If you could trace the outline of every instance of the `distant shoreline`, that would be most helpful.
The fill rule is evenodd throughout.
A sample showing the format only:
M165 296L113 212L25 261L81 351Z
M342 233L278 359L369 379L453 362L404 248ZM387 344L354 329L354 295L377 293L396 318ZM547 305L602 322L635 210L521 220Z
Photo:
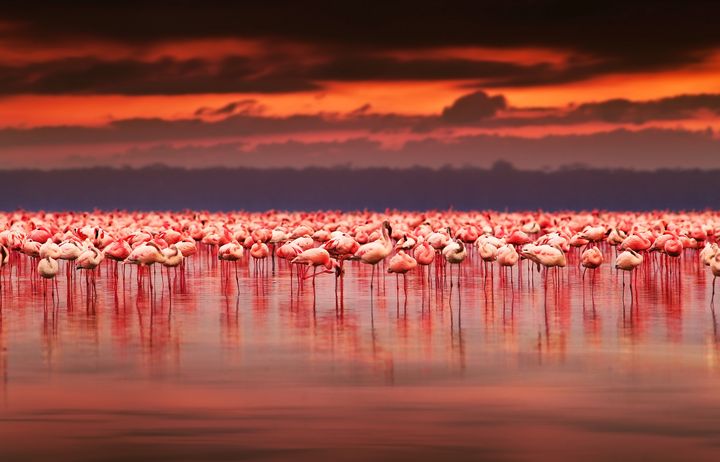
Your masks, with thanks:
M490 169L472 168L317 168L276 168L272 169L222 168L191 169L162 166L135 168L98 167L61 170L0 170L0 209L89 210L95 209L172 210L192 209L257 211L271 209L297 210L320 209L356 210L360 209L381 210L389 208L412 210L438 209L485 210L579 210L601 209L612 210L697 210L720 207L720 170L674 170L638 171L626 169L595 169L583 167L567 167L551 171L518 170L508 163L500 162Z

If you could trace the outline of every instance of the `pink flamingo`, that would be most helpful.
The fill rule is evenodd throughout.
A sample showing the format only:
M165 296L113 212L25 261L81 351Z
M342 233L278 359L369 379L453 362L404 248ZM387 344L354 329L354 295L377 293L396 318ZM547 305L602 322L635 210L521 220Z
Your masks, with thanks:
M237 261L242 259L244 255L244 250L242 246L237 241L233 241L228 243L221 246L218 250L218 260L224 261L233 262L235 271L236 287L237 285L238 293L240 288Z
M396 283L397 281L397 276L402 274L404 283L403 282L405 296L407 297L407 286L406 273L417 267L418 263L412 256L406 254L404 250L400 250L397 254L393 256L390 260L387 272L396 274Z
M305 265L309 268L313 267L313 274L308 277L313 277L313 293L315 296L315 279L317 268L323 266L329 271L336 269L339 271L340 267L336 260L331 257L328 251L322 248L314 248L303 251L290 262L294 264ZM336 291L337 289L337 277L336 279Z
M380 239L375 241L370 242L359 247L353 258L359 259L363 263L372 265L371 282L371 290L373 289L374 285L375 268L377 264L385 259L392 251L393 246L390 236L392 229L388 221L384 221L382 225L382 234Z
M637 267L641 265L643 261L643 257L635 250L629 248L617 256L615 263L615 268L623 271L631 273L630 284L632 290L632 273ZM623 290L625 286L625 277L623 272Z
M467 250L463 241L459 239L454 239L445 246L442 251L442 254L446 262L450 264L450 286L453 287L452 265L457 265L457 283L460 287L460 264L464 261L467 256Z
M256 272L260 261L266 261L269 255L269 250L268 246L264 242L260 242L256 241L250 248L250 255L254 260Z
M601 251L596 247L586 249L581 256L581 264L584 269L582 275L583 280L587 269L596 269L601 266L604 260Z
M713 287L711 301L711 305L714 301L715 289L717 276L720 276L720 252L717 252L713 258L710 264L710 269L713 276Z

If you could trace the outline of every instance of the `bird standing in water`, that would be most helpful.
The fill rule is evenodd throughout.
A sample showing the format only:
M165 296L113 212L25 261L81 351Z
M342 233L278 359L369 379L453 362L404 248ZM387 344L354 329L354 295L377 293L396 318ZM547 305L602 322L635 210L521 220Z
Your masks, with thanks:
M59 265L56 259L49 256L46 256L39 261L37 269L39 274L44 280L43 282L44 286L44 292L46 295L47 281L48 279L52 280L51 285L52 297L55 298L55 286L56 282L55 277L59 271Z
M387 220L382 223L382 233L380 239L360 246L355 254L354 258L359 260L363 263L372 265L371 283L370 284L372 290L374 286L374 279L376 267L377 264L385 259L393 250L393 245L390 236L392 232L392 228Z
M331 257L328 251L322 248L313 248L304 251L301 253L290 262L294 264L305 265L309 268L313 267L313 274L309 276L313 278L313 293L315 296L315 279L317 268L323 266L330 272L334 270L339 270L340 267L337 261ZM337 289L337 280L336 282L336 291Z
M400 274L402 274L404 283L403 282L405 296L407 297L407 286L406 273L416 268L417 266L417 261L411 256L407 254L401 249L396 255L391 258L389 264L387 272L390 273L395 273L398 278Z
M465 259L467 255L467 250L465 244L460 239L454 239L445 246L442 251L442 254L446 262L450 264L450 286L453 287L452 269L453 265L457 265L457 284L460 285L460 265Z
M623 290L625 286L625 272L630 272L630 285L632 290L632 279L634 271L643 261L643 257L636 251L630 248L628 248L619 254L616 259L615 268L623 271Z
M581 264L584 269L582 275L583 280L587 269L596 269L601 266L604 260L601 252L598 247L591 247L584 250L581 256Z

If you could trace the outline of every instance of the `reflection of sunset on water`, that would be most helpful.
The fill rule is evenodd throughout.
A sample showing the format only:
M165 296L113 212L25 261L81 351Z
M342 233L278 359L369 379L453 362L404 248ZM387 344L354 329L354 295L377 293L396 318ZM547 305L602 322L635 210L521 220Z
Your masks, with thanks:
M517 458L530 460L534 451L580 456L589 452L610 456L623 437L611 428L619 426L658 455L670 450L711 461L709 447L685 438L658 438L678 427L705 441L712 436L703 429L713 399L705 388L719 379L717 322L709 306L707 275L695 258L683 258L679 276L667 278L649 265L640 268L638 294L623 301L618 272L606 265L583 284L577 256L573 254L559 287L552 278L544 291L540 275L521 266L522 278L486 271L474 256L462 271L460 288L439 287L419 273L410 274L407 300L400 279L385 274L373 301L367 298L371 268L355 264L348 269L343 308L335 304L332 277L319 277L315 304L307 286L299 295L282 260L275 275L255 274L252 265L242 264L239 275L242 290L237 292L233 271L222 270L212 254L202 249L185 268L193 284L175 285L173 296L137 285L133 276L98 280L98 298L88 302L77 278L70 293L62 282L56 303L28 291L30 267L18 260L12 270L21 280L4 286L0 337L4 400L3 447L16 452L27 434L46 433L45 446L36 450L63 454L72 438L92 439L88 457L111 450L130 457L147 450L148 437L166 452L181 437L190 453L269 451L277 443L297 451L296 458L333 454L334 448L354 448L369 457L375 452L361 442L400 445L428 444L428 458L448 456L448 445L505 452L513 446L511 435L522 431L527 437ZM676 416L674 422L651 424L661 412ZM561 448L556 441L573 441Z

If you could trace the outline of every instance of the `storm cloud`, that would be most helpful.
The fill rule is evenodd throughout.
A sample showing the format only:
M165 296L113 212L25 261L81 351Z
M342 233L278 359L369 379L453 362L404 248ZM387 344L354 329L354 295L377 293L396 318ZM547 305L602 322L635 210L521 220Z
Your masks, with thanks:
M272 9L263 4L204 2L201 9L194 3L144 4L133 9L124 2L65 4L43 1L27 5L11 2L0 6L4 27L0 31L0 40L15 47L33 49L43 42L50 48L59 44L108 43L138 51L152 45L212 39L250 40L267 51L279 44L301 45L301 52L248 56L231 49L220 64L200 59L181 60L165 58L150 62L134 59L115 60L104 56L78 56L71 59L47 60L24 65L0 64L0 92L52 94L62 93L177 94L212 92L250 92L267 93L309 91L322 88L324 81L476 80L479 88L555 85L619 73L640 73L675 69L703 62L714 49L720 47L720 31L708 18L720 16L720 3L707 1L687 3L660 1L649 4L613 1L600 3L555 1L541 2L518 0L444 5L440 3L394 2L359 7L340 2L323 2L307 5L289 1L274 2ZM494 48L500 58L503 49L520 48L555 50L566 57L559 62L520 63L488 58L422 57L422 52L455 47ZM411 59L387 55L393 51L413 50L421 53Z

